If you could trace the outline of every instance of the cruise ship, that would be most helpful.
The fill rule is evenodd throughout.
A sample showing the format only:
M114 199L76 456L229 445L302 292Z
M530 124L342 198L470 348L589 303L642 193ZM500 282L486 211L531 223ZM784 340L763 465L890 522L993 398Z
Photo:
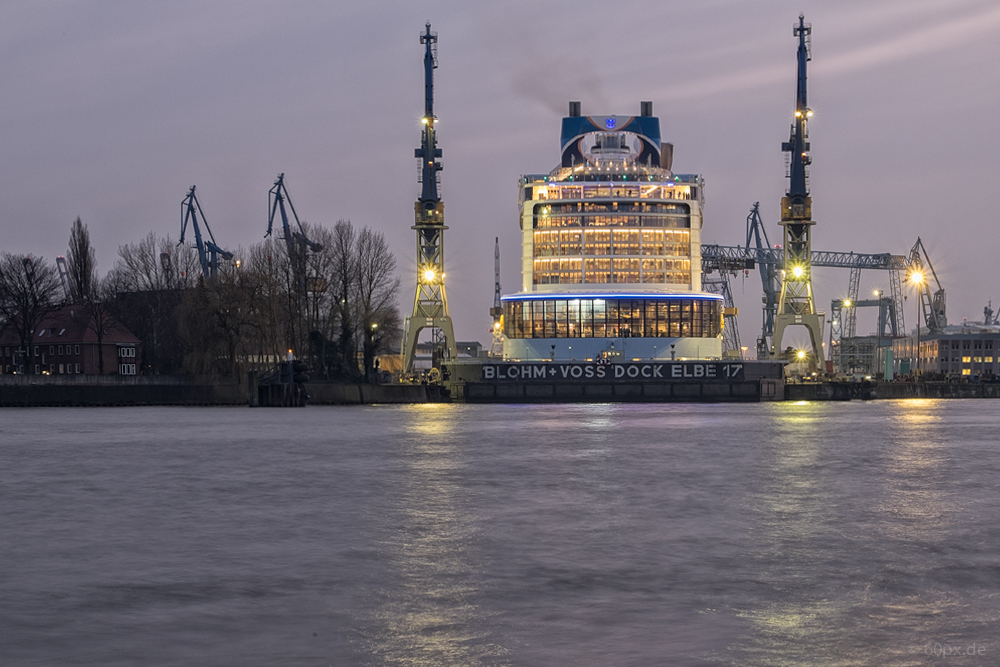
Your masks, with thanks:
M560 165L547 174L522 175L519 188L520 225L522 232L522 291L502 296L505 361L615 361L720 359L722 354L723 297L701 290L701 237L704 184L702 176L672 172L673 146L661 141L659 118L653 116L652 102L640 102L640 116L582 115L580 102L569 102L569 115L562 120Z

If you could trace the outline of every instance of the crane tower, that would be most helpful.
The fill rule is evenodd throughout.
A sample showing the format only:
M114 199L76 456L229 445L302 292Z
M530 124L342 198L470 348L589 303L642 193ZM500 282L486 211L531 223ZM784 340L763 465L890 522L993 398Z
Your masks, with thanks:
M798 23L793 29L793 34L799 38L797 58L798 70L795 116L789 141L782 144L782 151L790 153L789 176L789 188L781 203L781 225L783 229L783 277L770 354L772 358L780 355L784 332L787 326L805 326L809 331L812 353L808 360L810 368L816 368L825 361L822 345L823 315L816 311L812 290L811 228L815 223L811 218L811 199L808 188L806 168L810 163L807 121L812 115L807 103L807 90L806 63L811 60L810 45L811 26L804 22L804 15L800 14Z
M415 223L412 228L416 231L417 249L416 290L412 316L405 318L402 348L404 373L412 372L418 337L421 330L428 328L440 330L444 343L443 355L447 360L457 357L455 337L446 299L444 261L444 204L438 191L438 173L443 167L438 160L443 153L436 143L436 117L433 110L433 70L437 68L436 48L437 34L431 32L429 21L420 37L420 42L426 45L424 59L425 85L425 113L421 120L423 126L421 147L415 150L415 157L421 160L421 194L415 205Z

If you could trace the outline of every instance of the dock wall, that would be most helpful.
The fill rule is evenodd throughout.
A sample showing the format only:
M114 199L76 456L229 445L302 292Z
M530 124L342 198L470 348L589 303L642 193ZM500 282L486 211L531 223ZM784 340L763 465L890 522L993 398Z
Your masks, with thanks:
M31 377L15 378L7 377L0 384L0 407L119 406L175 405L186 406L248 406L248 391L246 387L233 383L185 382L183 378L164 378L127 380L113 383L103 377L91 384L82 381L66 382L49 382ZM348 405L378 403L422 403L444 400L440 388L425 385L306 384L310 405Z
M753 381L662 383L657 382L611 383L589 383L577 384L553 382L498 383L470 382L465 385L464 400L469 403L564 402L751 402L781 400L783 393L782 382L779 378Z

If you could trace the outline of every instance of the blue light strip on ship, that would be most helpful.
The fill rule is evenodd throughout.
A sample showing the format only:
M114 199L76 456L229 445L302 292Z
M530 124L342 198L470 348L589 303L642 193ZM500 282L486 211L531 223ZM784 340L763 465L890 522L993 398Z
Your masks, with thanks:
M556 299L602 299L606 300L625 299L676 299L723 300L723 296L714 294L666 294L644 293L600 293L596 294L580 293L563 294L557 293L534 293L525 295L510 295L501 297L501 301L549 300Z

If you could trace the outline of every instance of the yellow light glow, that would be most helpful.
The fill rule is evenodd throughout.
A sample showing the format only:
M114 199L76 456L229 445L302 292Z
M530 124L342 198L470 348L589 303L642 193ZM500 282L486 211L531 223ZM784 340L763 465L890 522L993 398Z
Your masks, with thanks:
M801 360L805 359L807 353L803 350L799 350L797 353L797 357L800 361Z
M428 282L433 281L435 277L435 272L430 269L426 269L423 274L424 280Z
M802 277L803 273L804 272L802 267L801 266L797 266L793 268L793 275L797 278L798 278Z
M806 114L807 117L812 117L813 113L810 109Z
M911 276L911 282L918 285L923 284L924 280L924 277L922 273L918 271L919 272L914 272Z
M423 124L427 124L429 121L428 122L428 118L425 117L421 119L421 120Z
M845 299L843 302L843 306L846 307L851 307L852 303L850 300L851 299Z
M801 111L797 111L796 110L795 115L797 118L802 116L802 115Z

